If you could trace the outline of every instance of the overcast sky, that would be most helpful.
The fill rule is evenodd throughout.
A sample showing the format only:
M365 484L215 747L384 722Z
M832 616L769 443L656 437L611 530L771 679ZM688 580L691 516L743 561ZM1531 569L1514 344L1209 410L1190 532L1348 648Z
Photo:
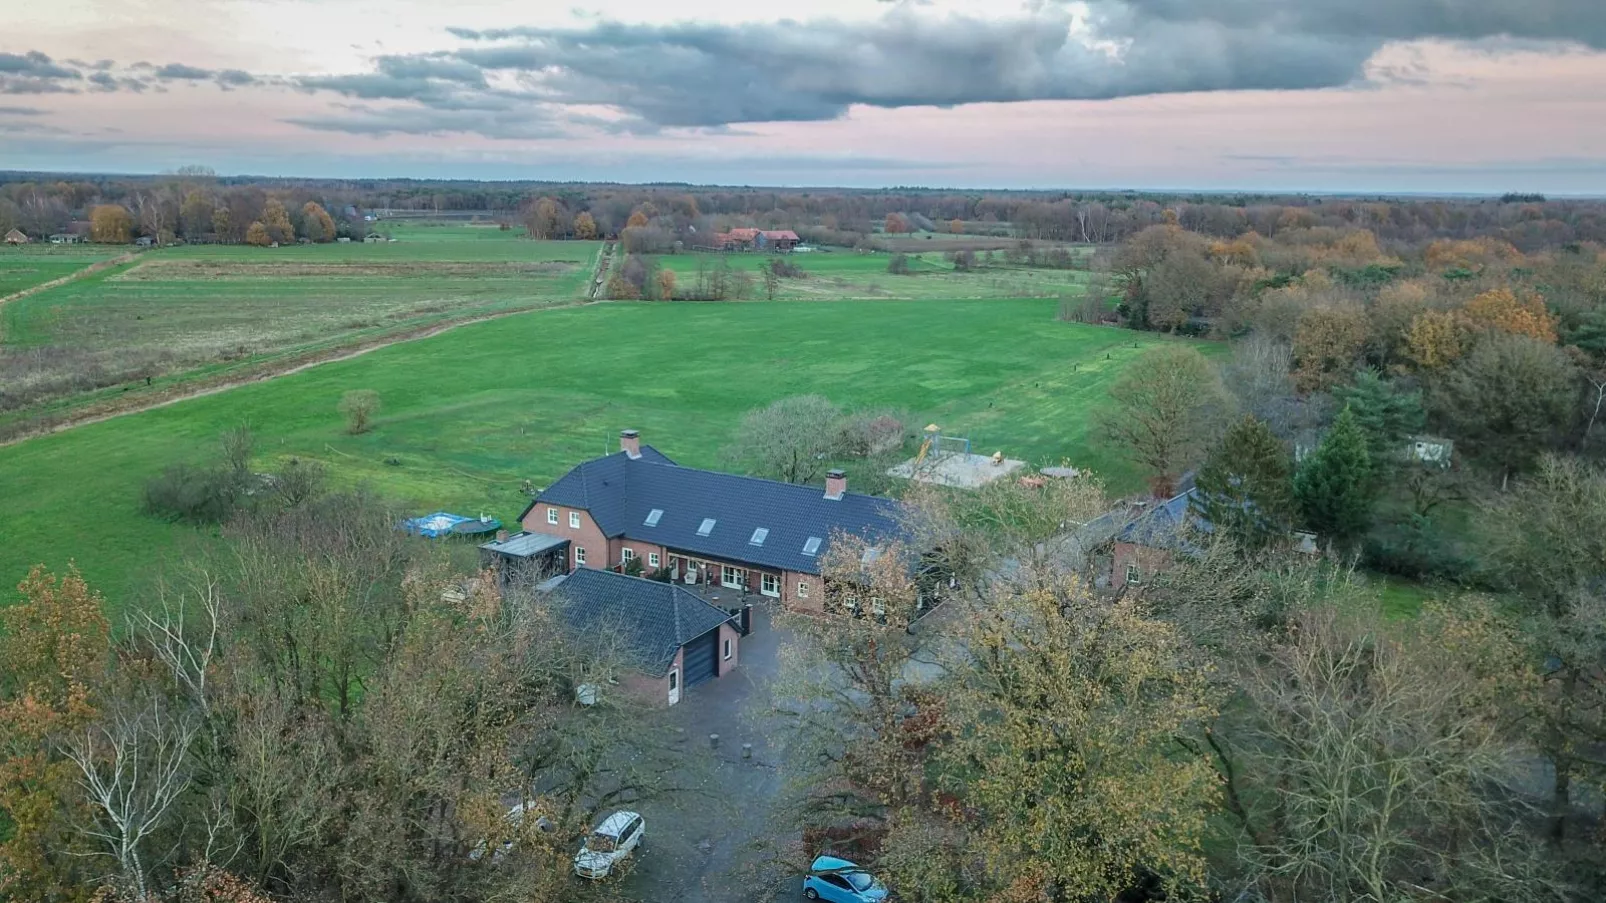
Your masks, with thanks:
M191 163L249 174L650 181L788 185L1160 188L1606 194L1606 0L813 0L790 4L729 0L589 0L584 9L539 0L17 0L0 17L0 168L152 173Z

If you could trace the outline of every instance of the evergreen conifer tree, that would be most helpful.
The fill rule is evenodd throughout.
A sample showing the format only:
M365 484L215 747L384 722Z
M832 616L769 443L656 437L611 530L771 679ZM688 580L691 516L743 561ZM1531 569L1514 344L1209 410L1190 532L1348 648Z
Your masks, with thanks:
M1250 415L1246 415L1230 428L1208 457L1196 476L1196 492L1191 502L1194 513L1212 525L1214 530L1246 548L1263 548L1286 537L1296 513L1292 484L1292 462L1288 450L1265 423Z
M1368 447L1368 435L1351 408L1346 406L1319 445L1299 467L1294 483L1295 496L1307 526L1321 535L1346 543L1358 538L1369 526L1374 492L1373 467Z

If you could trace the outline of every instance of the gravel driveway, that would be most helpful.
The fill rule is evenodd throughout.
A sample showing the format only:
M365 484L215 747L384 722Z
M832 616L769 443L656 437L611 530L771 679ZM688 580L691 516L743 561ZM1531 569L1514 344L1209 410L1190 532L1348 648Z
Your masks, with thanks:
M647 822L646 849L622 888L632 897L651 903L675 900L690 903L739 903L801 899L801 876L775 875L773 844L795 838L798 833L772 816L771 807L781 790L782 779L777 767L781 752L772 741L779 734L767 712L766 684L777 675L777 651L787 635L773 628L769 611L755 606L753 633L741 640L739 667L731 674L690 689L671 711L674 720L685 732L685 756L704 758L712 767L692 770L687 775L697 775L695 792L680 794L670 800L642 804L639 808ZM751 758L742 757L742 744L752 744ZM708 738L714 732L720 736L717 747Z

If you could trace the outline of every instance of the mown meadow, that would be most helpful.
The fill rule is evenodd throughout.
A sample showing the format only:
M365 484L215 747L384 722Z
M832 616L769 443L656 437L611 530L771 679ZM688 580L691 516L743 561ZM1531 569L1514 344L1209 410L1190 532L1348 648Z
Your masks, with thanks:
M73 561L115 601L160 575L162 558L209 532L155 520L139 511L142 485L171 462L213 460L220 434L245 423L257 437L258 463L268 469L295 457L323 462L339 485L368 485L412 513L443 509L513 520L525 503L524 486L543 487L579 460L615 449L619 428L639 428L645 440L684 464L716 467L744 412L790 394L819 393L848 408L892 407L974 440L977 451L1092 468L1119 491L1138 489L1138 474L1092 441L1090 414L1107 403L1106 389L1158 336L1055 321L1052 299L975 301L858 301L720 304L619 303L540 311L473 325L266 381L0 448L0 478L8 504L0 547L0 574L12 582L36 562L58 569ZM348 436L337 408L344 392L357 389L377 390L383 405L372 432Z
M241 246L183 246L142 252L132 261L0 306L0 413L0 424L129 392L166 391L171 383L379 337L440 321L580 301L602 247L599 242L532 242L513 231L462 225L385 227L396 242L302 245L268 248ZM110 254L104 248L68 249L73 252L34 267L32 279L58 278ZM0 282L9 277L0 264Z

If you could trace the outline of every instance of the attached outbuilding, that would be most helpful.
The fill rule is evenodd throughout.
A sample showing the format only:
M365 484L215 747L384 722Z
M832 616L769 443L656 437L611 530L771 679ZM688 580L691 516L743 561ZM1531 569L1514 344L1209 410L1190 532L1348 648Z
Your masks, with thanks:
M632 688L674 706L685 692L698 685L729 674L737 665L742 631L740 618L673 584L603 570L580 568L569 574L549 579L539 587L555 603L554 608L573 631L586 636L604 634L617 637L624 653L639 673L624 682Z
M521 532L511 536L501 535L494 541L480 545L481 565L496 574L498 585L503 590L524 586L533 587L568 570L567 564L570 542L567 538L533 532Z

